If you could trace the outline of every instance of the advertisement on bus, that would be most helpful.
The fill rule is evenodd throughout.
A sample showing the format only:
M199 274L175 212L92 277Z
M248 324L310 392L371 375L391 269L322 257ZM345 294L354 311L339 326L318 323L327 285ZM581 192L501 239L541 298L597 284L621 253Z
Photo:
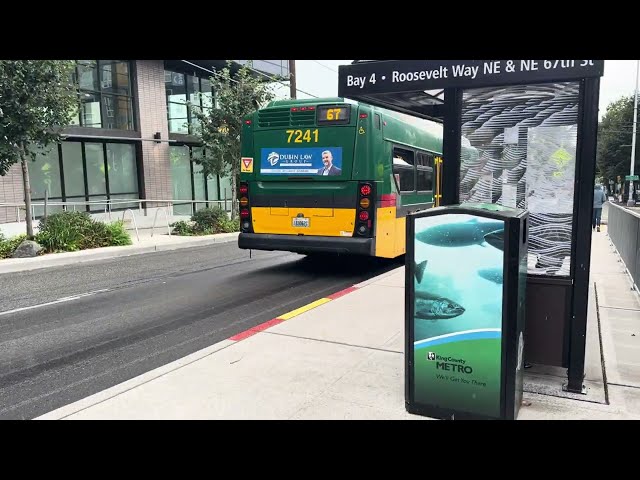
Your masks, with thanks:
M261 148L261 154L260 173L264 175L286 175L293 176L297 175L308 176L331 176L333 177L342 175L342 147L311 147L309 148Z

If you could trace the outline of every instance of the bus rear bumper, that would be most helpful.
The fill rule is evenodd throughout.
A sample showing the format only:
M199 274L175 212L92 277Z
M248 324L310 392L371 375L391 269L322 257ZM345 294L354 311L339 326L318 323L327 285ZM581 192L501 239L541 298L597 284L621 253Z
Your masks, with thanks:
M374 255L374 238L355 238L293 235L260 234L244 233L240 233L238 239L238 246L242 249L269 250L267 251L278 250L289 251L299 253L333 253L363 255Z

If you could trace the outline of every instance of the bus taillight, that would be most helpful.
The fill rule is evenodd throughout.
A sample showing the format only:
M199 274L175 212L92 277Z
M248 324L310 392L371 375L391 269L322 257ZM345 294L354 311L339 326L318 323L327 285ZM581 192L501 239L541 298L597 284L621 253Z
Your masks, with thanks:
M241 232L248 233L252 232L251 212L250 203L249 190L249 186L248 182L241 182L238 189L239 193L240 214L241 224L240 223Z
M356 234L360 236L372 236L372 227L373 209L375 204L373 200L374 196L374 191L373 184L369 182L364 182L359 184L358 189L358 199L356 219L357 220L356 229Z

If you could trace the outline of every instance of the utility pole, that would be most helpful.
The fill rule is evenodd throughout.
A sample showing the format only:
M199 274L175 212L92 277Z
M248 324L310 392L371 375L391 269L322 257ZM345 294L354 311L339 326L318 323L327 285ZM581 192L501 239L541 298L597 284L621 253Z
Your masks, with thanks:
M634 98L633 129L632 137L631 158L630 172L631 178L629 182L629 194L627 204L627 206L635 206L634 189L634 182L633 178L634 174L635 152L636 146L636 131L637 115L638 93L638 78L640 71L640 60L636 60L637 64L636 75L636 82Z
M296 99L296 91L297 93L296 84L295 61L296 60L289 60L289 68L290 90L290 98L292 99Z

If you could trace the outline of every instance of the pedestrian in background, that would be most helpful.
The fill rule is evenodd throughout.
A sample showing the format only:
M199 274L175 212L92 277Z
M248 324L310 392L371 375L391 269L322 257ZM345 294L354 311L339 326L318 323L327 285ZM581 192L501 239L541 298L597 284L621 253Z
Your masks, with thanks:
M601 217L603 205L606 201L606 196L603 190L601 185L596 184L594 188L593 213L592 225L592 229L600 232Z

